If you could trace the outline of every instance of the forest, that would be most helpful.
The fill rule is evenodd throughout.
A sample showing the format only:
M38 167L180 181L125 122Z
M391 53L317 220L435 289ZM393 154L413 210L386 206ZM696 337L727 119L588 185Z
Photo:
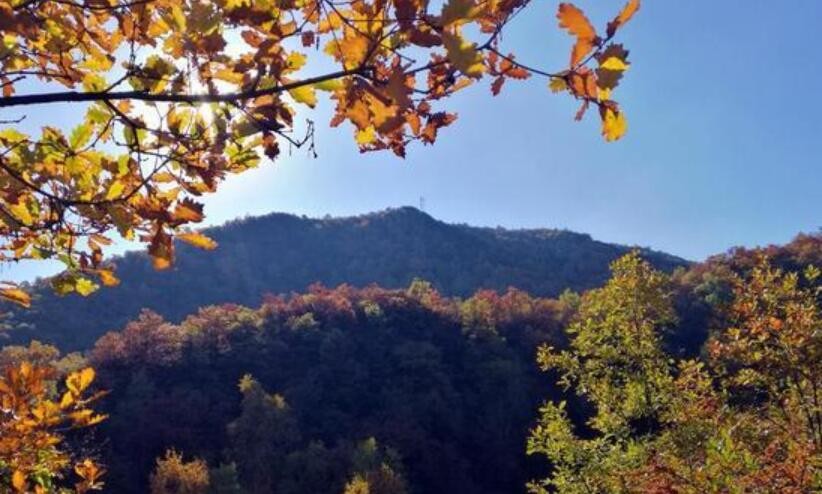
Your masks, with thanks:
M503 291L481 290L468 297L445 296L421 278L400 289L311 286L307 292L268 297L255 309L231 303L203 307L174 324L148 309L119 330L106 333L87 351L70 353L40 342L3 347L0 360L10 370L26 362L53 369L48 382L57 382L90 367L97 372L88 392L106 391L90 405L103 420L64 435L61 450L91 457L106 471L101 480L109 492L195 493L516 492L578 492L582 479L598 492L725 492L739 484L772 492L810 493L819 488L820 411L818 407L820 323L822 235L801 235L785 246L754 250L739 249L668 273L654 269L634 250L611 263L611 277L600 287L546 299L512 288Z

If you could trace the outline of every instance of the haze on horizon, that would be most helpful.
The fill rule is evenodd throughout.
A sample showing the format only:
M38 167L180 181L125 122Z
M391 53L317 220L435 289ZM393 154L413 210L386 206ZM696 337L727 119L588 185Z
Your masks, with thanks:
M647 2L624 35L624 43L632 49L630 76L617 91L628 115L629 133L620 143L603 143L595 117L578 124L570 122L575 103L551 94L540 79L518 84L507 83L500 97L489 99L487 83L455 96L452 106L461 116L433 147L412 146L405 162L386 153L359 155L347 129L328 129L330 109L326 100L316 116L318 158L309 158L304 150L286 151L279 160L227 181L218 193L206 199L207 226L235 218L277 211L316 217L356 215L404 205L417 206L424 196L426 212L442 221L483 226L567 228L606 242L645 246L696 261L738 245L749 246L787 242L799 232L813 232L822 227L822 167L819 158L822 100L799 93L822 76L815 39L822 26L822 3L812 0L782 3L736 0L718 3L704 0L689 2ZM554 3L537 4L514 22L502 45L518 52L523 62L543 65L566 58L569 39L555 27ZM53 264L28 263L1 267L0 278L20 281L55 272ZM579 3L599 26L623 1ZM24 125L42 126L47 108L33 109ZM75 114L60 112L49 124L70 125Z

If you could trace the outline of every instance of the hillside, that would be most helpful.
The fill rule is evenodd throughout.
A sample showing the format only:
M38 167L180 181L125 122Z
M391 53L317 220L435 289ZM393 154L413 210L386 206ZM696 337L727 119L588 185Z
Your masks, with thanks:
M230 302L257 307L266 293L278 294L304 290L311 284L364 286L375 283L388 288L406 287L415 278L428 279L442 294L465 296L483 288L503 290L511 285L537 296L556 296L567 288L579 291L600 285L608 276L608 263L628 251L629 247L594 241L589 235L551 229L513 230L447 224L415 209L407 207L356 217L328 219L313 219L284 214L274 214L234 221L206 232L220 244L217 250L205 253L180 244L175 268L161 272L154 271L144 253L130 253L115 260L122 285L102 290L87 299L74 295L60 297L49 291L47 279L37 282L34 305L29 311L8 307L4 322L9 343L36 339L53 343L66 350L88 348L105 331L120 328L146 307L175 322L202 306ZM667 271L688 263L680 258L645 250L645 256L657 267Z

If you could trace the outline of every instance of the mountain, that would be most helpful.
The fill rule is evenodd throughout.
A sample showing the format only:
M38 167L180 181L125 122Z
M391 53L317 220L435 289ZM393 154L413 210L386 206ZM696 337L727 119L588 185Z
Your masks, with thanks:
M103 289L86 299L76 295L61 297L51 292L46 279L35 282L33 307L27 311L8 306L3 321L7 343L18 343L36 339L54 344L65 350L88 349L103 332L118 329L137 316L146 307L175 322L204 305L234 303L257 307L265 295L303 291L311 284L364 286L375 283L387 288L406 287L415 278L427 279L444 295L466 296L481 288L503 290L511 285L537 296L555 296L567 289L580 291L602 284L608 277L608 264L631 249L625 246L595 241L588 235L553 229L512 230L500 228L482 228L441 222L416 209L405 207L356 217L316 219L277 213L238 220L204 231L220 244L216 251L204 252L179 244L176 263L170 271L154 271L144 253L133 252L115 259L121 285ZM656 267L668 271L689 263L675 256L643 249L643 254Z

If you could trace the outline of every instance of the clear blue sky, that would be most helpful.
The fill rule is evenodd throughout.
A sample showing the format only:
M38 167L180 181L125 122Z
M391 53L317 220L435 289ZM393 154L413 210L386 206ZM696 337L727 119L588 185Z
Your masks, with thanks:
M569 98L550 94L543 80L507 84L501 96L492 99L486 83L467 90L449 104L461 116L434 147L415 146L404 161L387 154L359 154L348 129L328 129L328 104L316 114L318 159L311 159L301 150L232 180L206 203L209 224L217 224L236 217L280 211L312 216L357 214L402 205L417 205L423 195L428 213L448 222L511 227L559 227L587 233L600 240L652 247L696 260L738 245L784 243L801 231L815 231L822 226L822 99L818 98L822 67L817 36L822 32L822 0L767 1L761 0L689 1L645 0L640 12L620 37L631 50L632 67L615 95L628 113L629 134L614 145L602 142L594 112L581 124L571 121L576 106ZM557 70L567 60L570 39L555 27L555 1L536 0L529 11L512 23L503 43L524 62ZM623 0L576 0L599 27L621 7ZM25 279L45 272L45 268L27 265L2 269L2 278Z

